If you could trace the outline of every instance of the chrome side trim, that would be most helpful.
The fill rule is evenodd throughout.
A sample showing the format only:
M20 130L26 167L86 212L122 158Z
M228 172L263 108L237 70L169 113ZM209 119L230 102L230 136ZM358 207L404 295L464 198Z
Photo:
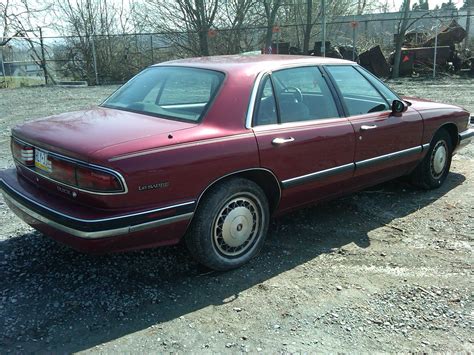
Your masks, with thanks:
M261 71L257 76L254 83L250 97L247 113L246 117L245 128L250 129L252 128L252 122L254 110L255 108L256 98L260 84L262 78L267 72L265 71Z
M464 131L459 133L459 139L461 143L464 140L468 140L470 138L474 137L474 128L470 128Z
M6 186L7 186L18 195L32 204L59 216L72 220L76 222L87 223L94 223L107 222L120 219L134 217L143 215L151 213L155 213L167 210L170 210L185 206L193 205L196 201L192 201L163 207L145 211L139 212L123 215L111 217L98 219L83 219L74 217L60 212L56 210L52 209L29 198L20 192L14 189L9 185L2 179L0 179L0 182ZM4 188L3 191L3 196L9 196L10 200L12 198ZM0 183L0 191L1 189L1 185Z
M414 154L421 153L424 149L428 149L430 145L429 143L426 144L387 154L364 160L353 163L346 164L323 170L300 176L299 176L282 181L282 188L289 188L300 184L318 180L327 177L346 172L351 170L354 171L358 169L369 167L383 162L393 160Z
M153 228L188 219L192 217L193 212L157 220L136 225L100 231L89 232L77 230L58 223L47 218L24 206L6 194L4 194L4 198L20 210L29 216L53 228L74 236L86 239L95 239L122 235L147 229Z
M86 193L98 195L113 195L128 194L128 187L122 174L112 169L105 167L93 164L76 159L68 157L58 153L52 152L48 150L22 140L16 137L12 136L12 140L13 139L23 144L25 144L46 152L50 155L58 158L62 160L73 162L83 166L90 167L97 170L101 170L110 173L118 178L123 188L123 191L117 192L96 192L79 188L75 186L66 184L53 179L48 177L43 174L36 171L20 163L22 167L51 181L60 184Z
M283 188L287 188L291 187L308 182L315 181L320 179L338 174L344 173L350 171L354 171L355 167L355 163L346 164L323 170L289 179L282 181Z
M198 146L206 144L217 143L233 140L239 139L250 138L254 137L253 133L245 133L241 134L237 134L229 136L201 140L183 143L175 144L167 146L155 148L147 150L135 152L113 157L107 161L111 162L122 160L134 157L142 156L155 153L167 151Z
M421 153L423 148L421 145L419 146L410 148L395 152L360 161L356 162L355 161L356 169L365 168L384 162L400 158L414 154Z
M190 212L183 214L174 216L161 219L154 221L144 223L130 226L129 231L130 233L158 227L173 223L191 219L194 214L194 212Z

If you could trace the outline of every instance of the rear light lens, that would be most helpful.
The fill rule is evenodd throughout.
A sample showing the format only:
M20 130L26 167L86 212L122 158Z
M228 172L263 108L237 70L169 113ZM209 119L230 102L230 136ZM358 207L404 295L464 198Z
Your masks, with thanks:
M52 163L52 171L49 175L49 177L55 180L71 185L76 185L76 165L67 161L61 160L54 158L50 158Z
M25 165L30 166L34 166L34 147L19 142L14 140L12 140L11 147L12 153L14 158L19 161Z
M93 168L71 161L59 158L52 154L47 157L51 164L51 172L35 169L36 172L45 175L53 180L64 184L93 192L109 193L124 192L124 187L117 176L99 168ZM15 159L26 166L35 166L35 154L34 147L27 145L12 139L11 145L12 153Z
M76 171L77 186L82 189L96 191L121 191L122 189L121 185L116 176L103 171L90 169L86 167L77 166Z

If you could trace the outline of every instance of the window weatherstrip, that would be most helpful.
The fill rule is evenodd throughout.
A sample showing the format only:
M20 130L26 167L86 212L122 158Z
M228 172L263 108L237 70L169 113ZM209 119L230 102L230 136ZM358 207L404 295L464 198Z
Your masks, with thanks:
M348 115L345 114L344 104L341 96L338 92L338 90L328 73L322 65L317 65L316 67L320 72L331 94L334 103L338 112L339 118L344 118Z
M246 118L245 127L247 129L251 129L252 127L252 121L256 105L256 99L259 89L261 80L266 73L267 72L262 72L260 73L259 73L255 80L251 93L248 106Z
M275 106L276 113L277 117L277 124L281 124L281 116L280 111L281 113L280 107L280 103L279 99L276 94L275 86L272 75L270 73L269 75L269 79L271 84L272 90Z

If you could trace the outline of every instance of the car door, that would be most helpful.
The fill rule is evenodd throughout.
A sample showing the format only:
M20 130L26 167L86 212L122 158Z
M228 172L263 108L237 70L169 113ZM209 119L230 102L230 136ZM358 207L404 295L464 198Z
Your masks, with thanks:
M377 79L356 66L350 65L329 65L324 68L330 75L338 91L348 118L354 129L356 138L356 148L354 161L356 165L355 177L362 176L370 176L366 181L368 185L379 181L386 180L402 175L415 166L421 156L422 146L423 121L421 115L415 110L409 107L404 113L391 113L391 101L399 98Z
M354 169L353 159L355 148L354 131L349 121L340 115L338 107L333 97L333 93L318 67L310 66L284 69L263 75L257 95L253 117L253 130L258 143L261 166L274 172L281 183L282 189L281 211L295 207L340 193L344 190L343 181L347 181L352 177Z

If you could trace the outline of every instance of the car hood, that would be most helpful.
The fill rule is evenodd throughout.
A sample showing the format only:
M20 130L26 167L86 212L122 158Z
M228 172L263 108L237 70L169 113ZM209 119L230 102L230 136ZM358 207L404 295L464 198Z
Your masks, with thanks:
M92 109L61 114L29 122L14 128L12 132L14 136L40 147L76 158L88 160L93 153L116 145L121 145L125 143L156 136L159 141L173 132L194 127L196 124L183 122L109 108L98 107Z
M403 96L402 98L412 104L412 107L418 111L430 110L447 109L464 110L464 109L458 106L436 102L426 99L415 97Z

